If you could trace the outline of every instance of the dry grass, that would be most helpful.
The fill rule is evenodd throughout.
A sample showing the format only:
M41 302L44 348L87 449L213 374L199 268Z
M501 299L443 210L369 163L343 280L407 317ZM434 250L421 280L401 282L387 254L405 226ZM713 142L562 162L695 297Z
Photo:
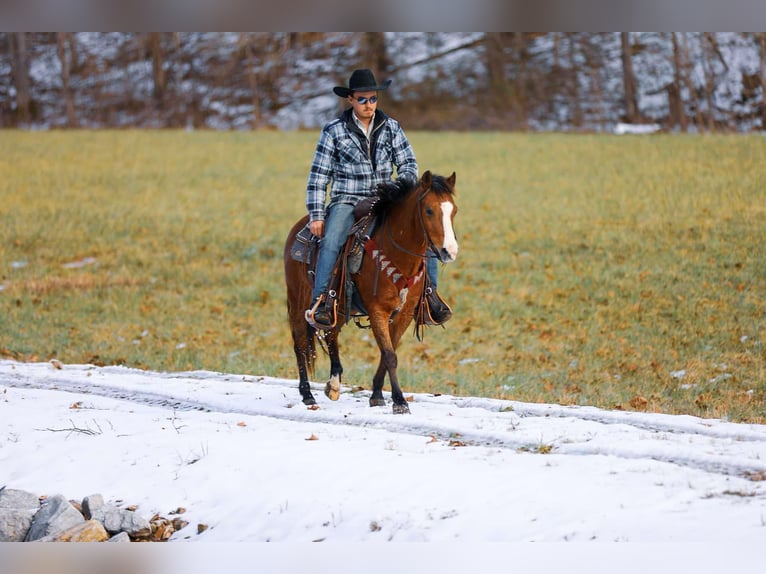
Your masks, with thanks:
M672 136L630 137L411 132L421 169L458 176L460 258L441 272L440 288L457 313L446 329L430 329L423 344L406 336L399 356L405 391L484 395L523 400L690 414L756 422L766 422L766 256L765 138L754 136ZM160 370L198 369L296 378L286 319L281 262L282 239L303 210L305 180L317 133L113 132L7 132L0 137L0 298L2 355L16 358L127 365ZM349 327L343 337L347 384L368 386L378 353L367 332Z

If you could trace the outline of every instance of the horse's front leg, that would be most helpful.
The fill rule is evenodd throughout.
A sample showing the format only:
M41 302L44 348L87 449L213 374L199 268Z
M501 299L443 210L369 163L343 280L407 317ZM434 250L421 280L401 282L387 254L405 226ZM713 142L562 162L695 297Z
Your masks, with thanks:
M406 414L410 412L409 407L404 397L399 384L397 374L398 360L394 345L392 341L387 318L383 316L383 320L371 320L374 335L381 352L381 357L379 365L373 380L373 393L370 399L370 406L377 406L384 405L382 390L385 374L388 373L391 386L391 392L394 414Z
M324 391L326 396L331 400L335 401L339 399L342 373L343 369L340 357L338 340L339 334L339 329L333 329L326 334L325 338L330 358L331 367L330 378L327 382Z

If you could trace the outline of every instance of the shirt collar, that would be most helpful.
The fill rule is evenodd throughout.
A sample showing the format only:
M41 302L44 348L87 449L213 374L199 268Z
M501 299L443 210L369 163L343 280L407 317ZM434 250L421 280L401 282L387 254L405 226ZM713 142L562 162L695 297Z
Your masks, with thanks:
M375 115L371 120L368 127L365 127L363 123L359 119L352 110L352 117L355 124L359 127L362 132L366 137L369 141L372 133L375 121Z

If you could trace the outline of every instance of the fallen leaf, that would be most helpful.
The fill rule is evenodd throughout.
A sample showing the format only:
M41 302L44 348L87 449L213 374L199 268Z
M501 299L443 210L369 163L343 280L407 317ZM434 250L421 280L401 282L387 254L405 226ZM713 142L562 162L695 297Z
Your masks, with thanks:
M645 397L638 395L631 399L629 403L632 408L637 409L644 409L648 406L648 401Z
M456 447L460 447L467 446L465 442L454 439L449 440L449 446Z
M237 426L241 427L245 427L248 425L243 421L241 421L237 423Z
M317 410L320 408L319 405L315 404L307 407L308 410Z
M82 402L79 401L74 403L68 408L73 409L81 409L82 407Z
M51 363L53 367L60 370L63 369L63 365L62 364L59 360L55 359L51 359L50 363Z
M305 439L305 440L310 441L314 441L319 440L317 436L313 434L311 436Z

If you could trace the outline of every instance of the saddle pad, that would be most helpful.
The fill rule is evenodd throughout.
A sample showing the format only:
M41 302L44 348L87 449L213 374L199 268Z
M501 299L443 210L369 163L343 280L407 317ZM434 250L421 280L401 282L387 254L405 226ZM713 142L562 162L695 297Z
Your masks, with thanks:
M311 264L313 255L316 250L317 239L311 232L308 224L297 234L289 253L293 259L307 264Z

